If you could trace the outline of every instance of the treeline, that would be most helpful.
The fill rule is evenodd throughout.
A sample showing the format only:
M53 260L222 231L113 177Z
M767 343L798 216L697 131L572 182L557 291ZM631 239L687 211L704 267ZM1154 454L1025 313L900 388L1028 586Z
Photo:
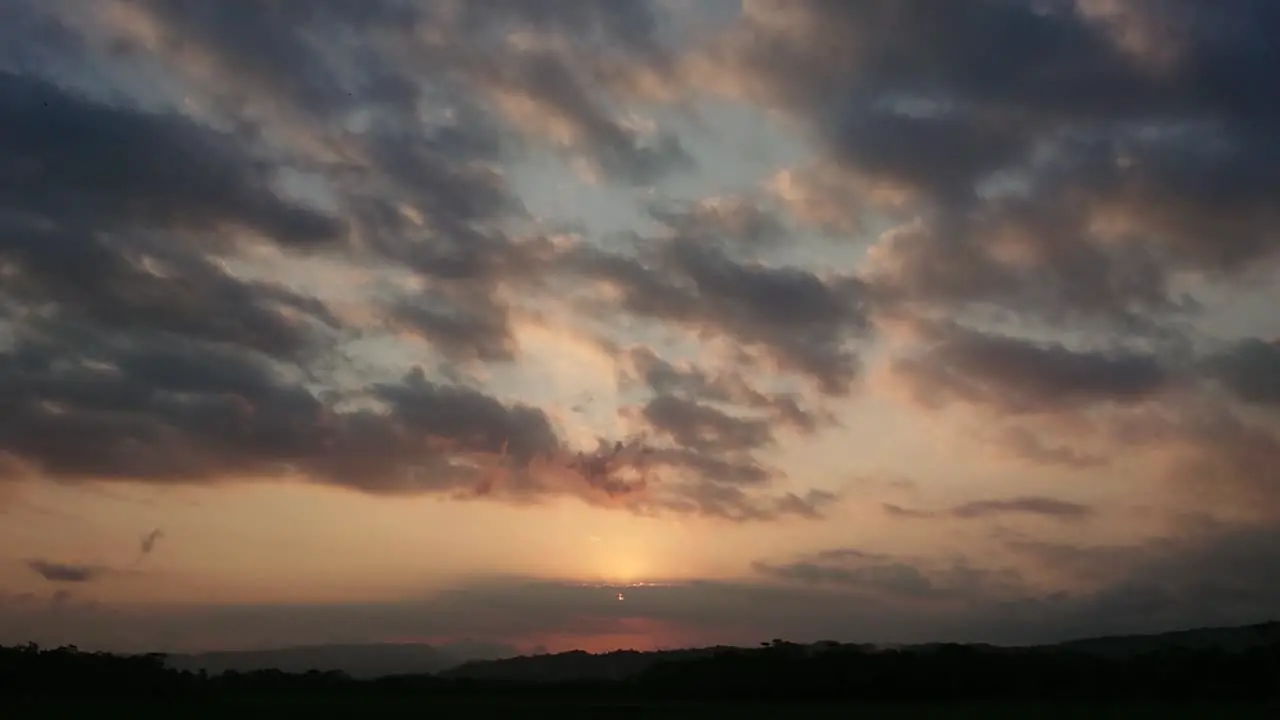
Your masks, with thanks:
M289 674L275 671L229 672L215 676L167 668L161 655L122 656L78 651L74 648L42 649L32 645L0 649L0 697L130 696L172 701L210 701L243 695L370 696L585 698L636 701L869 701L884 702L1035 701L1280 702L1280 642L1241 651L1167 649L1118 658L1047 648L1016 650L964 645L940 645L925 649L881 650L845 645L814 647L776 641L758 649L726 649L705 657L658 663L635 676L620 680L545 683L407 676L358 681L336 671Z

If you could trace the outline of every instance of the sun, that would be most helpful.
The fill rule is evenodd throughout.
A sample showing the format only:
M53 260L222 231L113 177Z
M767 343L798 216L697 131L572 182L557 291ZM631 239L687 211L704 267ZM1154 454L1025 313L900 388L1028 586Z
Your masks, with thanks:
M632 584L645 580L650 571L649 564L637 555L612 555L602 564L601 579L611 584L624 585Z

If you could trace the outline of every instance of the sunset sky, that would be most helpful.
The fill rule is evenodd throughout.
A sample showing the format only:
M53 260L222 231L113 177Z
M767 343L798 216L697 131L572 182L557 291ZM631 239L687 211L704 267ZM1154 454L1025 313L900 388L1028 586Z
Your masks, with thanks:
M182 651L339 642L478 640L528 650L643 648L787 640L1023 642L1276 619L1280 600L1280 4L1271 0L439 0L7 0L0 30L0 645L30 641L98 649Z

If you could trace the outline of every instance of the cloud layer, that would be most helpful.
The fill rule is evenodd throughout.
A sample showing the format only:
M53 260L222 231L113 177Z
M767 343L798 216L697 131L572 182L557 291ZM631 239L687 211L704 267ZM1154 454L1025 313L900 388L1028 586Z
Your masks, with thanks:
M750 592L836 614L825 593L890 593L939 609L938 632L1043 610L1062 632L1146 617L1247 616L1276 592L1247 579L1245 545L1270 558L1280 493L1280 325L1240 299L1253 292L1273 307L1280 231L1280 59L1272 46L1280 9L1267 0L875 2L749 0L733 11L640 0L226 2L22 0L0 39L0 222L0 482L215 484L292 479L387 496L423 495L529 504L566 496L617 511L749 521L820 520L840 511L843 485L805 465L806 448L846 436L850 473L871 449L849 427L874 427L872 397L911 418L898 473L915 475L910 445L942 424L968 444L956 467L1001 459L1030 479L1003 497L977 490L871 504L890 534L964 526L975 544L1036 522L1045 536L964 563L842 551L758 560ZM1143 491L1169 528L1193 513L1219 530L1165 534L1110 556L1063 535L1097 522L1123 525ZM804 151L762 170L716 144L745 118L769 118L767 142ZM1071 564L1125 568L1089 583L1064 569L1056 591L1027 578L1036 551ZM535 332L598 358L599 368L539 366L529 338ZM88 583L96 569L33 559L27 567L51 582ZM580 406L578 384L599 369L608 398ZM569 210L550 199L556 186L584 200Z

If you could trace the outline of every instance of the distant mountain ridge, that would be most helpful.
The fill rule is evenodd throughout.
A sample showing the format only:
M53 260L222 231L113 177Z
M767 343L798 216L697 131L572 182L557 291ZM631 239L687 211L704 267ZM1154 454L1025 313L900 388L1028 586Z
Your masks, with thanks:
M213 652L169 655L165 663L174 669L218 674L230 671L249 672L260 670L277 670L289 673L304 673L310 671L339 671L359 680L394 675L434 674L469 661L493 660L516 655L516 650L506 646L477 643L459 643L440 646L412 643L386 643L382 644L342 644L288 647L275 649Z
M731 647L708 648L644 652L620 651L595 655L581 651L546 655L524 656L488 661L467 662L440 673L441 677L536 682L557 682L581 680L617 680L637 676L660 662L690 660L709 656ZM1203 628L1146 635L1108 636L1021 647L984 644L966 644L990 652L1012 652L1029 649L1070 651L1102 656L1118 657L1179 648L1202 650L1214 649L1230 653L1240 652L1280 641L1280 621L1252 625L1218 628ZM890 646L824 641L816 643L793 645L809 654L833 647L860 647L866 650L893 650L921 653L928 653L950 645L946 643L909 644Z
M1199 628L1148 635L1123 635L1078 639L1055 644L1056 648L1101 655L1120 656L1166 649L1218 650L1226 652L1241 652L1280 641L1280 621L1241 626Z
M320 645L265 650L229 651L167 656L166 663L172 668L216 674L231 671L277 670L289 673L316 671L341 671L354 678L365 679L395 675L437 675L445 678L546 683L585 680L618 680L634 677L660 663L701 659L733 648L728 646L654 651L623 650L593 655L584 651L518 656L513 648L479 643L460 643L437 647L421 644ZM1280 641L1280 621L1244 626L1194 629L1145 635L1105 636L1015 648L982 644L970 645L991 652L1034 649L1069 651L1101 656L1118 657L1182 648L1193 650L1215 649L1233 654ZM929 653L948 645L943 643L883 646L826 641L812 644L784 644L808 653L836 646Z

